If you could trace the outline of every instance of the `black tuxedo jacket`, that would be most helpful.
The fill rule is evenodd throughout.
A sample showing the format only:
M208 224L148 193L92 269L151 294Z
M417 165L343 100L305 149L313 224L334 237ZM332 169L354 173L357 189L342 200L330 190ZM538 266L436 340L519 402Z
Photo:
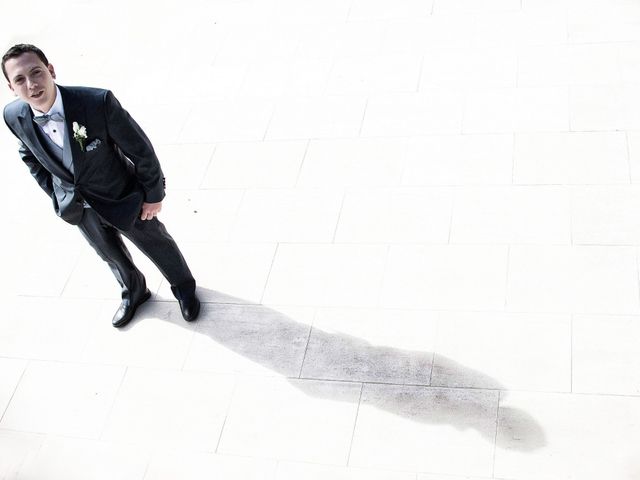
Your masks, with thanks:
M147 136L110 91L96 88L59 86L65 115L64 149L63 153L65 160L71 159L74 171L73 175L52 155L41 139L44 134L34 122L32 110L26 102L17 100L7 105L4 110L4 119L9 128L20 141L19 154L40 186L52 199L56 213L70 224L77 224L82 220L84 200L109 223L122 230L129 230L140 213L143 201L153 203L161 201L164 197L164 177L157 157ZM86 127L87 137L83 150L74 137L73 122ZM96 148L86 149L91 143Z

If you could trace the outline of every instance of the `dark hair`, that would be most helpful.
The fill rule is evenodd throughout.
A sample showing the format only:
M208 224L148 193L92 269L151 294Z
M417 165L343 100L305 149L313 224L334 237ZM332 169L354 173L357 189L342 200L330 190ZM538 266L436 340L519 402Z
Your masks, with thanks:
M8 77L7 72L5 67L5 63L10 59L18 57L23 54L30 52L36 54L41 61L47 66L49 65L49 61L43 52L37 47L31 44L17 44L12 47L3 55L2 60L2 71L6 79L10 81Z

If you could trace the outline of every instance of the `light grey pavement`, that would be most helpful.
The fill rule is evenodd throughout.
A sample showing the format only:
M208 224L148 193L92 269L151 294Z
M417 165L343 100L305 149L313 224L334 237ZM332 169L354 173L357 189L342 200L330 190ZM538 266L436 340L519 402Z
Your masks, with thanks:
M18 157L15 142L6 128L0 134L3 212L0 293L0 479L129 480L301 480L639 480L640 471L640 2L633 0L306 0L60 1L38 1L3 3L2 50L19 41L40 44L56 68L59 84L109 87L153 139L165 170L168 191L161 218L179 242L199 281L204 310L198 323L185 324L161 274L135 251L155 295L125 330L112 329L110 319L119 302L117 283L74 228L60 221ZM13 99L6 88L0 101Z

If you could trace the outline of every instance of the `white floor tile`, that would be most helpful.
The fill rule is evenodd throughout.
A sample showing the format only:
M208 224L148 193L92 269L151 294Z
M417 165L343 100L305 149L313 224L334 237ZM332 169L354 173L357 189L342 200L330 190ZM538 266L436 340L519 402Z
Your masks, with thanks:
M554 45L567 42L567 22L566 15L549 15L548 10L542 10L528 9L530 10L479 13L472 17L474 21L474 26L471 37L471 41L474 46L502 46L506 43L512 45ZM462 15L452 15L453 18L460 18Z
M340 218L335 238L337 242L348 243L358 242L405 243L437 243L444 244L448 242L454 192L449 188L397 188L389 189L355 190L346 193L340 214Z
M491 246L392 246L390 252L386 270L381 302L384 307L441 309L463 309L500 310L504 308L507 267L507 247Z
M466 102L463 125L463 133L495 133L545 131L569 131L568 89L560 87L549 87L547 88L525 88L481 89L469 91Z
M42 433L48 433L97 439L100 435L123 377L125 369L120 367L46 362L31 362L27 368L8 408L0 423L0 427L13 430Z
M160 160L165 178L166 188L171 190L176 189L194 189L199 187L202 182L202 179L213 154L215 145L199 144L176 145L159 145L156 152Z
M515 87L518 73L518 59L516 51L513 47L502 47L491 48L447 48L427 50L424 55L420 80L420 91L435 87L447 88L452 86L469 87Z
M507 309L514 311L540 311L575 313L637 313L640 305L638 300L636 254L635 249L631 247L512 246L510 250L507 301Z
M273 102L269 100L229 100L200 104L191 111L180 134L179 141L183 143L212 143L224 141L255 141L263 139L273 111Z
M204 477L215 478L223 478L227 480L275 480L275 474L277 462L273 460L259 460L248 458L200 453L170 451L156 454L149 465L145 475L145 480L173 480L177 478L184 480L198 480Z
M441 133L461 133L464 94L462 90L437 89L430 89L417 94L411 94L380 96L369 98L362 128L362 136L368 137L389 136L408 136Z
M625 134L617 132L590 132L588 133L557 133L517 134L515 138L514 184L624 184L629 183L629 167Z
M622 316L594 316L576 315L573 320L573 392L631 395L640 395L640 379L637 374L640 363L640 357L637 347L640 336L640 328L638 324L638 317Z
M181 369L186 359L196 325L183 321L177 301L171 298L169 302L159 301L149 301L140 307L131 323L124 329L115 329L111 324L111 318L119 303L114 302L111 308L105 308L91 334L82 357L83 361L93 363L156 368Z
M180 247L185 242L227 241L242 198L242 191L233 189L207 190L201 189L197 190L171 191L163 203L163 210L160 215L160 219L165 225Z
M637 213L640 206L640 190L635 186L619 186L603 187L595 186L591 187L575 187L572 191L572 236L574 244L619 245L633 245L640 244L640 226L637 221Z
M401 0L396 2L390 3L383 0L355 0L351 5L349 13L348 21L358 22L371 21L379 21L395 19L404 19L427 18L431 13L433 0Z
M124 480L142 480L145 474L145 470L150 458L150 451L148 447L106 443L93 440L82 440L69 438L49 437L45 441L35 457L22 468L19 479L42 478L53 480L83 480L87 479L98 480L104 480L116 478Z
M205 302L257 303L261 300L274 256L276 246L272 244L246 243L185 243L182 248L198 286L198 294L201 300ZM162 297L173 300L173 295L167 282L163 282L159 292Z
M129 368L114 404L111 414L104 430L103 439L110 442L131 443L211 452L215 451L224 422L235 381L231 376L150 369L135 369Z
M282 244L278 248L264 296L264 302L268 304L318 306L375 306L378 301L383 273L387 247L371 245Z
M422 185L505 184L511 184L513 164L513 135L448 135L444 136L415 137L409 140L407 145L406 164L402 181L403 185L415 186Z
M639 446L632 440L638 436L640 399L608 396L523 393L510 393L506 401L501 401L498 423L498 433L494 475L499 478L512 478L517 480L568 479L572 478L595 479L609 476L616 478L631 479L638 475ZM536 421L539 431L530 433L521 431L522 420L528 416Z
M202 180L202 188L265 188L294 187L307 147L307 141L293 141L291 142L274 142L224 143L218 144L206 174Z
M615 44L567 45L539 46L526 48L520 55L518 65L518 82L519 86L566 85L612 85L619 84L622 78L619 60L619 46Z
M629 153L629 163L631 182L635 184L640 182L640 132L628 132L627 137Z
M44 435L33 434L6 430L0 430L0 475L4 479L21 479L20 473L26 465L31 463L38 453L45 438Z
M570 193L566 188L558 187L467 187L455 189L454 204L452 217L450 241L457 244L468 243L518 244L523 243L556 244L570 244Z
M327 95L372 95L392 93L416 92L421 72L422 59L421 55L405 55L395 54L386 56L345 58L337 59L333 66L326 91Z
M9 259L10 263L5 268L13 274L12 280L13 288L17 294L33 296L47 296L54 297L61 294L80 256L78 251L71 245L61 242L42 242L28 255L14 255Z
M345 464L348 457L361 389L361 384L299 380L248 378L240 381L235 392L218 451L222 453L256 457L330 464Z
M432 386L513 389L540 391L571 391L571 327L569 315L547 315L492 313L442 313L439 318Z
M319 98L286 98L278 102L270 122L266 136L267 139L341 138L358 136L360 130L366 103L360 96L354 97L344 97L334 96Z
M78 361L102 310L101 302L82 300L76 300L22 297L11 299L4 304L5 313L0 320L0 328L2 332L0 339L0 356L65 361Z
M231 236L231 240L250 242L332 242L335 233L343 198L343 192L339 190L315 189L288 189L266 190L247 190L241 202Z
M640 95L634 87L626 86L580 86L570 87L570 100L571 130L578 131L640 129Z
M521 2L518 0L492 0L480 3L469 0L447 0L434 0L434 13L438 14L446 12L465 13L504 11L518 11L521 7Z
M298 182L298 187L342 187L395 186L399 184L403 173L406 144L406 139L384 138L374 138L370 139L355 139L315 140L310 142L305 157Z
M0 412L3 414L7 407L13 395L27 365L27 360L4 358L0 358L0 378L2 379L0 385Z
M293 480L303 478L310 480L321 480L329 478L333 480L415 480L415 474L407 472L397 472L385 470L340 467L336 466L326 466L300 463L284 462L280 462L278 466L276 480Z

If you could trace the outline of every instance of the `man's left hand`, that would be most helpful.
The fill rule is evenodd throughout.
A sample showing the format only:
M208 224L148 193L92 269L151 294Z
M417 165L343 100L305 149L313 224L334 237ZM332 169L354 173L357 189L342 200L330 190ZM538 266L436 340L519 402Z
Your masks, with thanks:
M144 202L142 206L141 219L144 220L151 220L158 215L161 210L162 206L162 202L152 203L148 203Z

